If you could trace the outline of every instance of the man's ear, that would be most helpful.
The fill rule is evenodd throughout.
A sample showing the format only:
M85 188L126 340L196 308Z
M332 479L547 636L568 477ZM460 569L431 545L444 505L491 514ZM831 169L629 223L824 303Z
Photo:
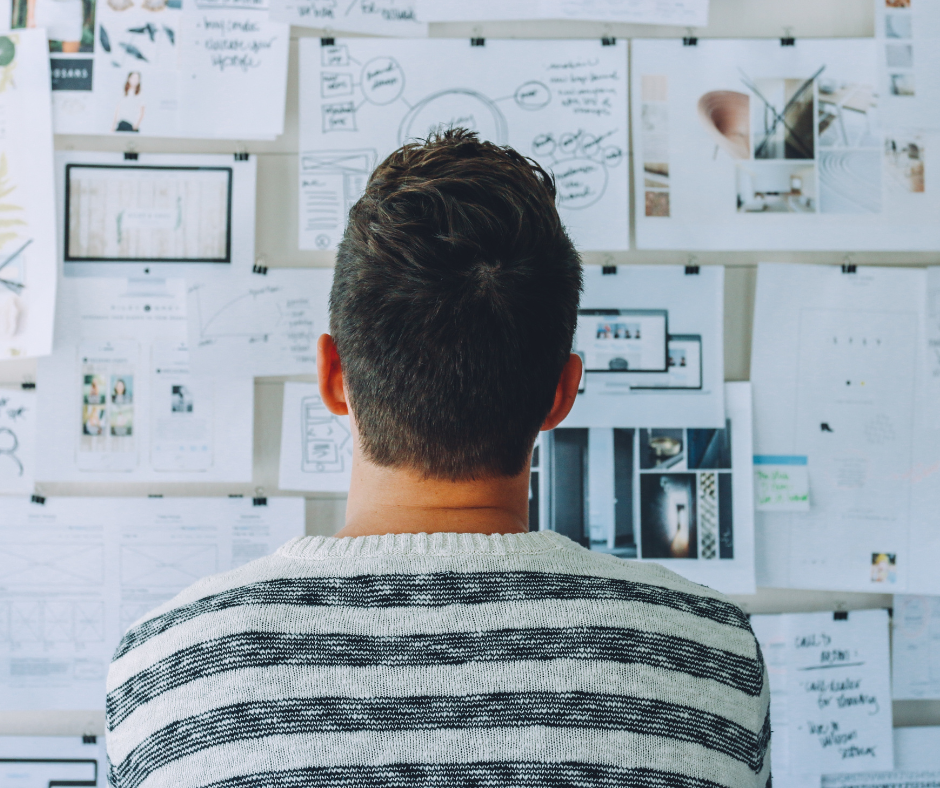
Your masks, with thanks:
M553 429L565 419L573 406L580 384L582 373L582 361L580 356L576 354L571 354L563 369L556 389L554 401L552 408L542 425L540 430L545 431Z
M349 410L345 394L343 374L339 355L334 342L329 334L322 334L319 338L317 344L317 369L319 390L323 402L329 411L336 415L349 415Z

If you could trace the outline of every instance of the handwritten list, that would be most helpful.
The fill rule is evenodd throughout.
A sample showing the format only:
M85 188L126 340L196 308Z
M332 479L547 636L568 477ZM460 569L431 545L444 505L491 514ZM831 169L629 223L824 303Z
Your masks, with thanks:
M808 780L817 783L822 775L890 770L894 768L888 638L888 617L885 609L847 612L751 616L751 623L767 662L771 690L772 758L775 782L801 784Z

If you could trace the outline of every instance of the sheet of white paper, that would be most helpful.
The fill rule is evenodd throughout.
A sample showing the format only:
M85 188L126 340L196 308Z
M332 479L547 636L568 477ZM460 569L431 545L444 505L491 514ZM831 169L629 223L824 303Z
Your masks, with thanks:
M894 605L893 652L893 697L898 700L909 699L940 699L940 597L911 595L896 595Z
M940 40L940 6L931 0L906 0L902 3L891 0L874 0L879 63L880 91L884 116L896 125L936 129L940 128L940 58L937 51Z
M894 728L895 767L900 770L911 771L926 771L940 769L940 726L920 726L912 727Z
M754 459L755 487L755 505L757 511L809 511L809 480L806 456L786 456L756 455Z
M200 374L224 377L316 374L316 343L319 335L329 331L328 299L332 282L332 269L269 269L266 275L252 274L193 277L188 280L189 343L193 370Z
M33 491L35 470L36 392L19 389L0 388L0 494L27 494Z
M719 429L661 429L559 428L542 436L533 457L530 490L530 530L556 530L590 549L632 559L653 560L690 579L728 593L754 593L752 440L750 383L725 383L726 427Z
M9 628L0 644L0 710L75 709L102 709L105 701L105 679L109 661L124 631L139 618L204 576L225 571L271 553L288 540L304 534L304 500L300 498L268 498L265 505L256 507L251 499L205 498L49 498L42 506L24 498L8 498L0 509L0 615Z
M775 786L818 786L821 775L893 769L892 711L890 689L887 610L851 611L844 620L837 620L834 613L751 615L751 625L763 651L770 679L772 727L771 752Z
M386 36L423 37L428 35L428 24L419 16L418 5L420 0L271 0L270 14L273 19L294 25L320 28L332 31L351 32Z
M52 786L86 786L97 788L108 788L108 767L104 737L48 736L0 736L0 785L4 788L48 788Z
M927 388L926 395L933 404L932 410L936 426L940 426L940 267L928 267L927 272L927 326L926 330L927 346Z
M323 404L316 384L286 382L284 389L279 477L279 488L283 490L298 490L320 492L347 492L350 484L353 442L348 417L332 415Z
M642 424L679 428L687 426L722 427L725 419L723 349L723 266L703 266L698 274L686 274L683 266L629 266L615 267L616 273L606 274L597 265L584 268L584 287L574 348L583 355L587 371L582 380L582 390L562 427L630 427Z
M811 505L809 513L757 513L757 584L772 587L823 588L851 591L940 592L940 579L935 570L940 542L932 527L931 507L936 505L940 450L935 430L925 429L923 389L925 271L908 269L859 267L857 273L842 273L838 266L763 264L759 266L750 375L754 386L755 454L807 456Z
M822 788L940 788L940 771L893 771L891 772L873 772L845 775L829 775L823 776L821 784Z
M628 249L627 107L626 42L604 47L598 40L487 40L484 46L471 46L468 40L393 40L343 39L330 47L313 38L301 39L300 134L300 249L333 249L341 238L349 208L358 198L373 167L403 143L427 136L433 129L455 125L470 128L494 143L509 144L553 172L557 181L559 212L575 243L583 249Z
M778 40L700 40L696 47L685 47L680 40L635 40L631 43L633 136L638 163L634 171L636 242L640 249L686 249L927 250L940 246L940 227L929 219L940 211L940 194L924 188L924 151L940 144L940 134L894 126L881 128L878 120L895 121L890 115L879 113L876 44L872 39L814 40L801 38L794 47L781 47Z
M267 1L262 0L187 0L183 5L181 47L181 127L185 136L216 137L232 139L272 138L283 133L285 108L290 25L268 19Z
M115 0L93 4L94 13L83 15L81 0L35 0L33 18L27 20L26 3L22 3L23 13L14 19L14 27L50 24L49 33L64 37L65 45L51 55L53 117L56 134L113 134L117 136L209 137L233 139L272 139L283 131L288 47L288 25L270 21L264 0L201 0L183 3L179 0Z
M420 0L419 11L426 22L436 22L544 19L577 19L627 23L696 26L708 25L709 0L513 0L509 3L498 0L475 0L471 4L461 0Z
M230 154L141 154L129 161L120 153L60 151L56 155L55 166L59 227L59 257L66 275L112 275L143 278L180 277L222 269L248 273L254 264L257 157L237 160Z
M55 299L56 264L53 159L53 141L50 102L48 52L44 30L22 30L0 37L0 184L0 359L43 355L51 352Z
M253 382L250 377L222 380L191 372L187 344L186 304L183 280L173 279L146 285L120 279L74 278L61 281L55 353L41 361L38 368L38 407L43 416L37 428L37 479L41 481L185 481L250 482L252 477Z

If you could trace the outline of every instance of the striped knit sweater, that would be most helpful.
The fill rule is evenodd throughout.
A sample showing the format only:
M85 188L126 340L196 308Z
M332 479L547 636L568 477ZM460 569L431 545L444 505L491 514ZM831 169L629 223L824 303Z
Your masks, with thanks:
M593 553L550 531L515 535L435 534L369 536L356 538L307 537L291 541L273 555L197 583L132 627L117 648L108 678L107 737L111 785L117 788L244 788L262 786L285 788L520 788L530 786L557 788L765 788L769 783L769 693L764 663L745 615L724 597L658 566Z

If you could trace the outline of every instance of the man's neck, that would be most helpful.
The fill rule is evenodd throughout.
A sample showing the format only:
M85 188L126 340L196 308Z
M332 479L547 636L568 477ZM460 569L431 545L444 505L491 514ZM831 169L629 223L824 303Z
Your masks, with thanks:
M528 529L528 505L529 469L514 477L502 477L456 482L424 478L412 471L379 467L362 459L357 452L353 462L352 477L346 512L346 524L336 537L351 537L397 533L444 532L494 534L525 533Z

